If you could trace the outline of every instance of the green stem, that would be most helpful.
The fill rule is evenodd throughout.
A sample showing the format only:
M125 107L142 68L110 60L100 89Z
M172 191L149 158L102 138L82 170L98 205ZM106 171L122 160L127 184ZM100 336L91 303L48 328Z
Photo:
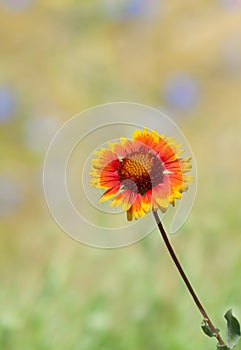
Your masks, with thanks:
M173 248L172 247L165 231L158 215L156 211L153 211L153 214L159 229L164 241L173 261L177 268L183 280L195 303L202 315L209 326L212 332L217 339L220 345L225 345L225 344L218 331L210 319L203 307L198 297L188 279L177 257Z

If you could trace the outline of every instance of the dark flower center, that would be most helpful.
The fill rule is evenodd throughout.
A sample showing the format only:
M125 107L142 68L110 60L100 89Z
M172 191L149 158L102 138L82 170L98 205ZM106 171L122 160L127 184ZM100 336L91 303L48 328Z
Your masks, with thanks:
M121 160L118 169L118 175L121 182L124 188L130 190L135 193L139 193L143 195L149 190L150 190L158 184L162 182L163 178L163 173L164 169L161 160L152 152L146 152L139 150L141 151L131 153L131 154Z

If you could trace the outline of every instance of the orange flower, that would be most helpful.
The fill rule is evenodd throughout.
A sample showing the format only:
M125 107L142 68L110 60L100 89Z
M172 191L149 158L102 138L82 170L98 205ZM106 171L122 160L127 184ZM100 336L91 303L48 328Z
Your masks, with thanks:
M100 199L101 202L112 199L110 206L112 207L121 205L123 210L127 212L127 218L130 222L133 217L138 220L138 216L143 217L152 210L156 212L159 208L162 212L165 212L170 202L174 207L174 200L182 198L182 193L188 189L187 182L192 181L192 176L183 175L187 172L191 170L190 158L178 158L183 151L179 149L180 145L175 143L174 139L160 135L155 131L148 131L145 127L142 131L136 129L131 140L121 137L119 142L108 143L109 148L102 148L94 153L98 157L91 160L92 164L91 180L90 183L94 187L106 190Z

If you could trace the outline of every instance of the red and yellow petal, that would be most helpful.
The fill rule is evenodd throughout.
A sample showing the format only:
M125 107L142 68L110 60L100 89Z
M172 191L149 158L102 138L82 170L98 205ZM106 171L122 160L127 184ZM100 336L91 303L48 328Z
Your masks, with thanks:
M99 203L103 202L110 199L116 194L117 194L120 189L120 185L116 185L118 186L115 186L111 188L106 191L105 192L101 197L99 200Z
M110 207L114 207L121 206L124 211L127 211L132 205L135 202L137 194L132 192L129 190L124 190L115 197L110 204Z
M136 197L135 201L131 207L132 216L137 220L138 218L138 216L143 217L146 215L146 214L143 208L142 207L142 198L141 194L138 193Z

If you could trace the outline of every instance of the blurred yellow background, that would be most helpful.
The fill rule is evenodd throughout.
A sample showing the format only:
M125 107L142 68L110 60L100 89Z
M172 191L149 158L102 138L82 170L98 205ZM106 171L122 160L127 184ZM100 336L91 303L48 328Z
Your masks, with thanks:
M72 240L57 227L49 213L43 196L42 181L43 161L48 144L57 129L74 115L94 105L115 101L130 101L149 105L159 109L175 119L192 146L198 167L198 191L194 207L188 220L179 233L170 238L188 274L216 325L224 330L223 313L232 306L235 314L241 318L240 251L241 242L240 233L241 222L240 187L241 166L239 158L241 150L241 2L232 0L186 0L182 1L134 0L64 0L60 1L2 0L0 4L0 220L0 348L4 350L52 349L95 350L170 350L213 349L216 342L204 336L199 329L201 318L177 273L156 231L141 242L124 249L100 250L84 246Z

